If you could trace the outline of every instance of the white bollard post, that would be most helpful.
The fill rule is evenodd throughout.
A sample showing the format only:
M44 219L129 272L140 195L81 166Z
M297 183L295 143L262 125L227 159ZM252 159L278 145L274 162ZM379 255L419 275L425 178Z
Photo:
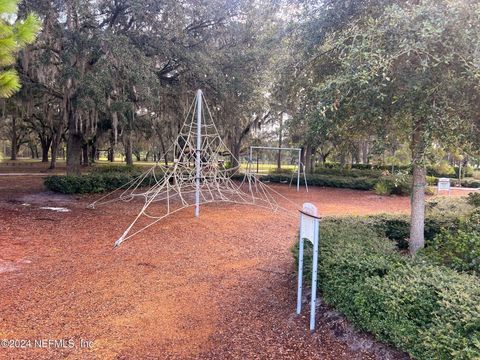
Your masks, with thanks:
M297 314L301 314L302 296L303 273L303 268L304 248L304 244L303 231L302 226L300 226L299 247L298 279L297 296ZM304 222L303 221L303 214L300 214L300 223Z
M312 287L310 317L310 329L312 332L315 328L315 317L317 297L316 295L317 291L317 280L318 260L319 224L318 218L314 218L314 231L313 252L312 275Z
M310 312L310 329L312 332L315 328L315 318L317 298L316 293L317 288L318 266L319 244L319 220L317 208L313 204L305 203L302 210L300 212L300 228L299 251L298 277L297 298L297 314L300 314L301 310L303 276L304 252L304 240L306 239L312 242L313 246L312 271L312 290Z

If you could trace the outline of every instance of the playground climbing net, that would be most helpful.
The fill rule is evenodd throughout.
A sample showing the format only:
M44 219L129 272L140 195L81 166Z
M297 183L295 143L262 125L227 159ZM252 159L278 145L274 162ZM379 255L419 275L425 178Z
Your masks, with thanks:
M117 201L128 202L139 201L141 206L139 213L115 243L115 247L170 215L188 207L195 206L195 216L199 216L200 205L212 203L231 203L251 205L276 211L285 209L278 204L276 197L286 198L259 180L248 168L243 177L237 176L239 180L235 181L231 178L240 171L240 164L234 168L228 168L226 159L234 159L232 155L222 140L216 127L210 110L200 89L191 105L182 127L176 139L167 152L173 152L174 162L169 164L156 163L146 171L125 185L93 202L89 207L93 208Z

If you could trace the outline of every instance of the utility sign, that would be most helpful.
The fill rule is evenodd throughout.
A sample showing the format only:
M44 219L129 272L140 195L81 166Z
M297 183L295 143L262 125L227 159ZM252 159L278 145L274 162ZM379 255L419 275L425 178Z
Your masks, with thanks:
M316 293L317 285L318 255L319 237L319 220L317 207L310 203L304 203L301 211L300 212L300 228L299 249L298 278L297 301L297 314L301 314L302 296L303 270L304 254L304 243L305 239L311 241L313 245L312 274L312 288L310 318L310 329L312 332L315 328Z
M448 191L450 195L451 186L449 178L440 178L438 179L437 192L444 191Z
M318 213L317 209L313 204L309 203L304 203L302 211L304 215L302 219L301 224L302 229L300 230L303 238L308 240L314 243L315 218L318 217Z

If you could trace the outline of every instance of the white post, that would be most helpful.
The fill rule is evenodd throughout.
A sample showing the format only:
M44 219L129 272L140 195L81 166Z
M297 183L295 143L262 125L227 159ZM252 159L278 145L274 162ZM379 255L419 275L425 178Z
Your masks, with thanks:
M312 332L315 328L315 317L317 298L316 292L317 288L318 259L319 237L319 223L318 210L313 204L305 203L302 210L300 212L300 229L299 252L297 300L297 314L300 314L301 310L303 270L304 256L304 239L311 241L313 245L312 274L311 295L310 318L310 329Z
M249 158L249 164L252 165L253 163L253 152L252 147L250 147Z
M202 105L202 92L199 88L196 95L197 99L196 100L197 105L196 109L197 115L197 133L196 156L196 179L195 184L196 182L195 201L195 217L199 217L200 197L201 158L201 153L202 141L201 137Z
M297 179L297 192L299 191L300 187L300 183L301 165L301 152L299 149L298 154L298 162Z
M300 226L299 248L298 267L298 277L297 300L297 314L301 313L302 298L302 294L303 272L304 245L304 241L303 226ZM304 223L303 222L303 214L300 214L300 224Z
M310 329L312 332L315 328L315 317L317 298L316 294L317 290L317 283L318 261L319 225L317 217L314 221L314 231L313 254L312 276L311 299L310 322Z

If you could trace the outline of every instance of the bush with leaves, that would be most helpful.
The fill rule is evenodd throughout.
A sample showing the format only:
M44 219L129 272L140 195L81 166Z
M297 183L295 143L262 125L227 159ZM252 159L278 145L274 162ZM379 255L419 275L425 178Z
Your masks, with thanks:
M92 167L91 172L93 174L115 173L139 174L142 172L142 169L138 167L131 165L124 165L109 164L105 165L97 165Z
M476 207L480 207L480 193L476 192L478 193L471 193L468 195L468 199L467 202L472 206Z
M378 195L386 196L387 195L391 195L392 193L392 188L389 182L385 181L386 180L381 180L376 184L374 188L374 192Z
M315 170L315 174L326 175L340 176L353 177L361 177L376 178L380 178L383 174L382 170L368 169L360 169L356 168L348 169L340 168L318 167Z
M455 228L445 228L440 231L429 244L427 248L423 250L424 255L437 264L442 264L459 271L466 271L475 273L480 276L480 210L476 210L467 219L461 219L459 225Z
M409 195L411 191L411 177L407 171L399 171L393 174L385 172L384 176L378 181L374 189L377 194L382 195Z
M311 174L306 176L308 185L311 186L321 186L328 187L345 188L361 190L372 190L378 179L365 177L348 177L328 175ZM291 174L270 174L260 177L261 181L267 182L284 183L289 183L291 179ZM304 186L304 178L300 177L300 184ZM235 176L236 179L244 177L242 174Z
M129 171L93 172L89 175L75 176L50 176L45 178L44 183L45 187L49 190L65 194L78 194L99 193L111 191L115 190L138 178L141 174L135 170ZM153 176L148 176L143 179L141 186L148 186L154 183ZM161 174L156 174L157 179L161 179Z
M359 222L357 217L356 218L327 219L322 222L320 231L319 288L325 301L340 311L360 329L373 333L379 340L387 342L408 353L415 359L474 359L480 357L480 285L476 277L458 273L442 266L437 266L424 259L418 260L402 256L395 249L395 244L380 235L369 226ZM306 279L310 276L311 262L311 247L307 241L306 251L305 272ZM298 262L298 246L292 250Z

